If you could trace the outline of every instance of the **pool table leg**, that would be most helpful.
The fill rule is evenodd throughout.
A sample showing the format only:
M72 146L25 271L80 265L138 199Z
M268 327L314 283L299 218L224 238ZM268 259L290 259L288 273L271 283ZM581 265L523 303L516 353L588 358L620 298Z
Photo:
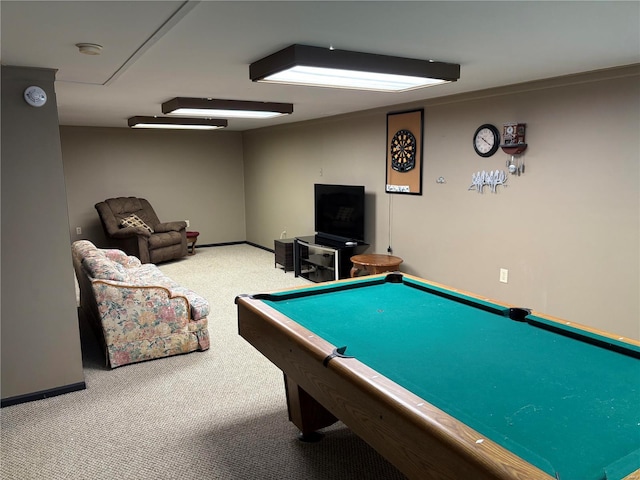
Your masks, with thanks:
M300 431L299 439L308 442L312 442L320 440L323 435L316 430L329 426L338 421L336 417L328 411L310 395L285 374L284 379L289 419Z

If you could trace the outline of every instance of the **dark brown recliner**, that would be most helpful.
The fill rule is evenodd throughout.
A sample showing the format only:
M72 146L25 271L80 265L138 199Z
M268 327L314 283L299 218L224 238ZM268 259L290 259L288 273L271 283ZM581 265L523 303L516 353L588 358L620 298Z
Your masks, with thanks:
M119 197L108 199L95 205L99 215L105 233L113 248L117 248L131 255L138 257L142 263L158 263L187 256L186 221L178 221L161 223L152 207L146 199L134 197ZM145 226L123 227L121 221L131 216L135 215L154 231L150 232Z

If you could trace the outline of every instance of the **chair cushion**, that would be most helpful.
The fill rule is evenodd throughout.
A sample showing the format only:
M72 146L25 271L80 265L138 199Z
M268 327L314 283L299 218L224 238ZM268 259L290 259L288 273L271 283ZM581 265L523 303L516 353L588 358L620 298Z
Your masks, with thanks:
M151 233L154 233L153 229L147 225L144 221L134 214L122 219L120 222L120 227L142 227L146 229Z

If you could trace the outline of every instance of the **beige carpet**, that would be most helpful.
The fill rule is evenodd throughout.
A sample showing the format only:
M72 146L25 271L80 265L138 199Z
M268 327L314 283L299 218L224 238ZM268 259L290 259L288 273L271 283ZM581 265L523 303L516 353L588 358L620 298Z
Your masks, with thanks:
M319 479L400 479L405 478L366 444L340 423L325 430L327 435L320 443L304 444L296 439L297 430L287 419L282 373L237 334L235 296L242 293L255 293L308 284L305 280L275 268L272 253L245 244L239 245L197 249L197 255L160 266L173 279L206 297L212 306L209 322L211 350L107 370L92 334L82 331L86 390L47 399L0 409L1 423L0 477L4 480L47 479L106 479Z

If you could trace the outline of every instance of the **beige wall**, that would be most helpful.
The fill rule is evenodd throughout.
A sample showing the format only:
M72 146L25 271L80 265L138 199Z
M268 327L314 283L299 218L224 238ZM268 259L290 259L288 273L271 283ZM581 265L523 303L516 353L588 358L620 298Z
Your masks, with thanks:
M488 91L317 121L245 132L244 140L247 240L270 248L284 229L289 237L313 234L313 183L362 184L366 186L368 215L367 239L372 245L369 252L385 252L390 242L394 253L405 259L403 271L562 318L640 339L640 169L640 117L640 70L637 66ZM391 195L384 193L386 112L425 107L423 196ZM490 122L499 127L512 120L527 123L526 174L509 178L507 188L499 188L498 194L469 192L473 171L504 169L507 155L500 151L488 159L479 158L472 149L472 135L479 125ZM499 283L499 268L509 269L509 283ZM443 185L435 182L440 175L447 180Z
M82 237L101 242L102 233L93 204L110 196L139 195L150 199L162 220L190 219L192 228L201 231L200 245L247 240L269 248L285 229L288 237L313 233L312 183L364 184L367 191L367 239L372 245L369 251L384 252L389 244L405 261L402 270L491 297L631 337L640 338L640 168L640 68L634 67L535 83L322 120L245 132L163 132L83 127L58 127L52 70L2 67L2 399L83 382L69 242ZM424 195L420 196L389 195L384 192L386 112L425 107ZM489 122L499 126L508 121L527 122L526 175L509 179L509 186L494 194L468 191L473 171L505 168L505 153L484 160L472 153L471 136L478 125ZM50 103L39 109L28 107L21 97L25 86L37 83L47 91ZM499 268L509 268L509 284L498 282ZM75 226L83 227L83 235L75 235ZM434 183L442 175L446 184Z
M384 151L385 116L354 116L347 119L298 124L279 128L255 130L244 134L247 240L273 249L273 240L279 238L283 230L290 237L314 234L313 199L313 184L318 183L366 185L366 201L367 216L365 226L367 239L377 238L386 225L379 225L387 204L377 205L381 198L372 187L379 182L381 167L384 181L384 167L380 162L380 150Z
M103 128L62 126L60 130L69 209L70 238L74 241L78 239L88 239L100 245L104 243L104 234L94 205L108 198L120 196L136 196L148 199L161 221L190 220L189 230L200 231L199 245L241 241L246 239L245 229L242 140L239 132L164 131L121 128ZM83 230L81 235L75 234L78 226Z
M68 233L68 216L58 126L58 117L54 87L55 70L2 66L2 110L1 221L2 225L1 252L2 259L1 312L1 380L3 400L53 389L83 389L84 383L72 264ZM23 100L23 91L30 85L41 86L48 96L48 102L38 109L30 106Z

